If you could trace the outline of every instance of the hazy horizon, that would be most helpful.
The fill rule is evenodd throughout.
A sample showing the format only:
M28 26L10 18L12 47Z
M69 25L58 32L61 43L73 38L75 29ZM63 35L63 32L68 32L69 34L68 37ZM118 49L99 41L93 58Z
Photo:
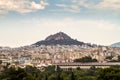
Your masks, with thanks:
M43 40L48 36L52 34L54 34L60 31L64 32L65 33L74 39L77 39L78 41L82 41L86 43L91 43L103 45L110 45L117 42L120 42L120 36L119 38L120 30L120 0L58 0L9 0L0 0L0 46L18 47L32 44L38 41Z

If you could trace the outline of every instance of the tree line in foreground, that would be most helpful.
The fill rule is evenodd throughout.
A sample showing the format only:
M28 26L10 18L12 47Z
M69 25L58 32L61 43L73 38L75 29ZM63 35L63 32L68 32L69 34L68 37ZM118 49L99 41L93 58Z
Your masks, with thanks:
M13 67L7 68L7 67L2 71L0 73L0 80L119 80L120 78L120 66L113 66L109 68L102 69L98 68L96 68L93 66L89 69L80 69L79 67L75 70L74 71L71 69L68 70L70 71L64 71L58 67L57 66L57 70L55 70L55 66L50 66L46 67L44 71L41 71L35 67L30 66L26 66L26 68L22 69L24 68L17 68Z

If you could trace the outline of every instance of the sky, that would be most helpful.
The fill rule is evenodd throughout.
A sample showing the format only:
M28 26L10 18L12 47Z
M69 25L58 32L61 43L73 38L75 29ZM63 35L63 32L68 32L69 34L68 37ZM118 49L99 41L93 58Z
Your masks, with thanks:
M67 34L74 39L78 39L76 40L81 41L88 43L91 43L103 45L110 45L117 42L120 42L120 0L0 0L0 46L19 47L21 46L30 45L38 41L43 40L49 35L57 33L61 31Z

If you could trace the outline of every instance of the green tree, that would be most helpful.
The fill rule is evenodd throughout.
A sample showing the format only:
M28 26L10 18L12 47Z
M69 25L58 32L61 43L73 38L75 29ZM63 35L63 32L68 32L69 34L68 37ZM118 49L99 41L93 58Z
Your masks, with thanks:
M49 76L48 80L57 80L57 79L55 74L51 74L53 75Z
M67 73L64 71L62 72L61 73L61 78L64 80L70 80L69 77L69 73Z
M120 65L112 65L114 66L109 66L112 68L120 68Z
M44 72L45 72L49 75L50 75L56 72L55 70L55 66L49 66L47 67L46 67Z
M35 80L37 79L30 74L28 75L27 76L22 79L24 80Z
M71 79L69 80L75 80L75 77L73 71L71 74Z
M0 60L0 66L2 64L2 60Z
M91 66L90 68L91 70L95 70L97 68L95 66Z
M79 67L77 67L76 70L81 70L81 68Z
M96 78L94 77L89 76L85 76L83 77L82 77L78 80L96 80Z
M1 77L2 79L13 80L22 80L26 75L27 77L27 74L24 70L24 69L19 68L17 69L13 67L6 69L3 73L2 71Z
M48 80L48 76L46 74L45 76L45 80Z
M108 68L100 70L99 75L97 79L98 80L119 80L120 78L120 69L116 68Z
M79 58L74 60L74 62L97 62L97 60L95 59L93 59L89 56L84 56L86 57Z

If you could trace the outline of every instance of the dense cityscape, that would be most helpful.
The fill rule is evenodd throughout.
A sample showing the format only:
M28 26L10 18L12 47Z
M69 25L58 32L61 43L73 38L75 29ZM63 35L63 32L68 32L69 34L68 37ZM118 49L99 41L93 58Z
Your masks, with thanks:
M112 57L111 60L117 60L117 58L120 54L120 48L104 47L93 47L95 48L86 46L69 45L64 45L48 46L42 45L38 47L34 46L27 46L18 48L14 48L2 49L0 51L0 59L4 61L2 62L15 63L19 63L19 65L24 65L33 64L35 66L42 65L40 66L45 65L51 65L52 63L69 62L73 62L74 59L83 58L81 57L89 56L93 58L93 59L97 59L99 63L100 62L107 62L110 60L106 58L108 57Z
M29 46L25 46L16 48L3 47L3 49L1 46L0 53L0 60L2 61L3 65L9 63L11 67L12 66L15 66L23 68L27 66L28 65L36 67L39 69L42 69L48 66L61 63L70 63L74 62L75 59L79 59L85 57L91 57L92 59L96 59L98 63L106 63L110 62L115 61L117 60L119 55L120 55L120 49L119 47L103 46L92 44L85 43L81 45L73 45L74 43L71 45L60 45L58 41L58 43L57 45L45 45L41 44L39 45L34 44ZM52 40L59 41L58 40L60 41L64 40L68 41L72 40L69 36L62 32L60 32L58 33L53 35L46 38L48 42Z
M119 77L120 67L120 48L118 47L107 46L103 46L92 44L85 43L81 45L71 45L59 45L61 44L53 45L46 45L41 44L41 40L40 42L36 42L40 44L32 44L32 45L15 48L5 47L0 47L0 80L45 80L119 80L120 76ZM62 34L61 36L61 32L46 38L48 39L47 41L49 42L49 39L54 41L55 39L59 40L58 42L58 44L60 40L60 44L62 40L66 40L66 35ZM70 39L72 38L67 38L67 40ZM115 74L114 76L112 75Z
M120 0L0 0L0 80L120 80Z

